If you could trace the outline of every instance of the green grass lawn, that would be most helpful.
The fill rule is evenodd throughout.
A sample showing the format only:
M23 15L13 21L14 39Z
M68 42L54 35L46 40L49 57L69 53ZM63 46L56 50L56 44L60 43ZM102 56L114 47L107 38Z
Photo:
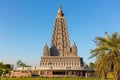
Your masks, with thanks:
M0 80L100 80L102 79L92 78L42 78L38 77L40 78L1 78ZM107 80L111 80L113 79L109 79Z

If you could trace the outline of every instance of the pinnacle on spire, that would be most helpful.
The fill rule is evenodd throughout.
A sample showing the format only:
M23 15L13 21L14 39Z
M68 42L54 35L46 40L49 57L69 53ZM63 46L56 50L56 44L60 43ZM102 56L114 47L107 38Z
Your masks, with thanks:
M44 47L43 56L49 56L50 54L49 49L47 45L47 42Z
M45 45L47 48L47 43Z
M72 46L72 51L73 55L77 56L77 49L75 41Z
M58 9L58 11L57 15L62 16L64 16L61 5L60 5Z
M58 13L62 12L62 8L60 4L59 6Z
M76 46L76 43L74 41L73 46Z
M47 47L48 49L47 43L45 43L44 47Z
M75 41L73 44L76 45Z

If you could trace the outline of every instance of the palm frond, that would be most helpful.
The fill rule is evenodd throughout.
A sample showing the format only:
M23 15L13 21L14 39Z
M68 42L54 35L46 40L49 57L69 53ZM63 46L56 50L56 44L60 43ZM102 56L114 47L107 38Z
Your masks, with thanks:
M95 70L97 74L102 75L104 74L102 73L106 74L111 71L116 72L114 71L119 72L120 72L120 35L116 32L111 35L113 36L110 36L106 31L105 35L106 35L105 39L104 37L96 37L94 41L96 45L96 48L90 50L90 52L91 56L88 58L96 57L95 66Z

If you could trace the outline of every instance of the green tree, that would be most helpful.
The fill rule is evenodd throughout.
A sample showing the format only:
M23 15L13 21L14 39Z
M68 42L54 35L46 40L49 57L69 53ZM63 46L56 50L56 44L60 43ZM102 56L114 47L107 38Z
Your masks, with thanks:
M84 64L84 68L88 70L89 69L89 65L88 64Z
M19 60L16 62L18 68L19 67L25 67L27 65L20 60Z
M90 64L85 64L84 62L84 68L88 70L93 70L94 68L94 63L92 62L88 63Z
M13 68L14 67L10 64L4 64L4 66L3 70L4 74L9 74L10 72Z
M16 63L17 67L30 67L30 66L25 64L25 63L20 60L19 59Z
M108 72L113 72L114 74L114 76L115 80L120 80L119 76L120 70L120 35L116 32L111 35L111 37L106 31L105 35L106 35L105 39L104 37L96 37L94 41L96 45L96 48L91 50L91 57L89 58L96 57L95 68L96 73L104 80Z
M1 61L0 63L0 76L3 75L9 74L12 69L13 69L11 65L9 64L3 64Z
M92 62L89 63L89 67L92 71L94 68L94 63Z

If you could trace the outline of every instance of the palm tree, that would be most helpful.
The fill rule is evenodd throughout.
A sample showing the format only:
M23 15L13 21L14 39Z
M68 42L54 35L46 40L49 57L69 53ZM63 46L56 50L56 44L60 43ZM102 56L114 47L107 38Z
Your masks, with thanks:
M105 79L106 74L109 72L113 72L114 74L114 76L115 80L119 80L120 78L119 79L120 67L120 35L116 32L111 35L113 36L109 36L109 35L106 31L105 35L106 35L105 39L104 37L96 37L94 43L95 41L96 47L96 48L91 50L91 57L89 58L96 57L95 68L96 73L104 79Z

